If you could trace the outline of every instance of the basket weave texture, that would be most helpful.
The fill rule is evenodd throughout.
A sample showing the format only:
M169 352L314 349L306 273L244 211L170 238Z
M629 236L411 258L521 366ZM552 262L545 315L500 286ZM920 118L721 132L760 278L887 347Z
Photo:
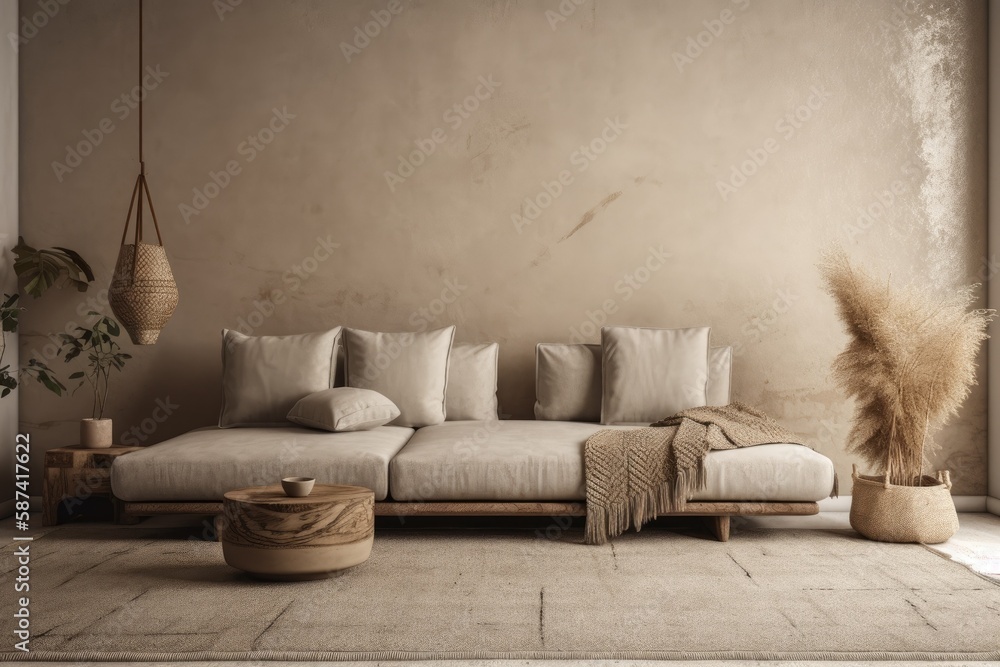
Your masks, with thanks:
M853 477L854 482L850 519L851 527L868 539L885 542L936 544L946 541L957 532L959 525L956 509L951 494L952 485L948 471L937 472L937 478L926 475L922 476L922 486L899 486L886 483L884 475L874 476L859 474L855 466Z
M109 292L109 299L113 312L129 334L133 343L141 345L155 344L161 330L172 315L179 301L178 289L163 245L140 243L136 244L122 244Z

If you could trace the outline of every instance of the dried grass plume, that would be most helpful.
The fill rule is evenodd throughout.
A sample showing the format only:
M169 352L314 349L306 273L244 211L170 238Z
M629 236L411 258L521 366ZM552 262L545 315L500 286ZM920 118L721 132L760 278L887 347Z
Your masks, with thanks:
M934 445L929 434L957 413L975 382L976 358L981 342L987 338L986 328L997 312L991 309L971 309L978 284L961 288L940 299L929 290L912 285L899 288L852 264L843 249L837 247L825 254L819 265L851 340L833 363L833 376L839 387L856 402L854 423L848 439L848 451L857 454L895 485L919 485L924 464Z

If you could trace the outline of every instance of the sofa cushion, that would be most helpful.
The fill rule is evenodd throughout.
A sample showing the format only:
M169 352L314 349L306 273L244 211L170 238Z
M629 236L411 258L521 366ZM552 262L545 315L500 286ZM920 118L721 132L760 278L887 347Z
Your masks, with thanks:
M390 463L390 484L392 499L399 501L576 501L585 499L583 451L587 437L604 428L630 428L621 426L546 421L497 421L493 422L449 422L419 430ZM829 496L833 485L834 469L831 460L802 445L774 444L741 449L709 452L705 462L707 487L695 495L696 500L813 502Z
M388 493L388 463L414 433L410 428L383 426L372 430L341 433L311 430L289 425L284 427L241 429L237 430L212 428L193 431L116 459L111 469L111 484L115 496L125 501L220 501L226 491L249 486L274 484L288 476L312 476L320 483L350 484L373 489L376 500L384 500Z
M497 383L497 374L499 347L497 343L476 344L466 343L454 343L451 349L448 372L448 383L446 393L446 419L450 421L469 420L494 420L498 418Z
M591 422L599 422L601 415L602 389L602 352L600 344L557 344L541 343L536 346L536 400L534 410L536 420ZM708 406L726 405L730 403L731 371L733 356L733 347L711 347L709 359L709 375L706 389Z
M449 357L455 332L454 325L437 330L415 333L381 333L350 329L344 330L344 343L346 351L346 381L348 386L373 390L389 398L400 409L400 416L391 423L396 426L419 427L445 422L445 403L448 378Z
M598 422L601 416L602 364L601 345L585 344L551 344L541 343L536 346L536 401L533 409L537 420L560 421Z
M603 361L602 365L603 381L601 421L605 424L644 422L648 423L671 416L685 409L707 405L708 364L710 328L660 329L633 327L603 327L602 332Z
M298 335L253 337L231 330L223 330L223 403L219 421L219 427L275 425L286 424L286 414L298 400L314 392L331 387L336 370L336 350L341 331L340 326L329 331Z
M336 432L368 430L384 425L399 416L399 410L390 400L374 391L350 387L339 387L327 389L311 394L297 402L287 416L288 420L302 426Z
M721 406L728 405L731 401L731 385L733 349L730 345L725 347L711 347L709 353L709 375L706 390L706 406Z

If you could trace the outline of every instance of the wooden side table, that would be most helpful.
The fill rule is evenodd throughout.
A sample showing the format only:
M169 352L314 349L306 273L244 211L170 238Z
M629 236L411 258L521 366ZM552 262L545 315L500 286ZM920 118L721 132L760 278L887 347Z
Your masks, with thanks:
M279 485L240 489L224 493L224 519L221 537L224 558L229 565L263 579L286 580L302 580L324 578L335 572L364 562L370 555L374 538L374 494L372 490L358 486L316 484L308 497L288 497Z
M100 449L70 446L51 449L45 452L44 461L43 504L43 526L50 526L58 524L60 504L64 506L70 513L85 500L92 497L110 497L114 504L115 522L119 521L123 512L120 504L111 496L110 471L113 459L143 448L135 446L116 446Z

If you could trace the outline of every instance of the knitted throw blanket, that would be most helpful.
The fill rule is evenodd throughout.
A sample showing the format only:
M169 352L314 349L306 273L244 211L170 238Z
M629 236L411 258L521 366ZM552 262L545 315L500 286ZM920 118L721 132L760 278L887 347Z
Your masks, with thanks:
M643 428L631 430L602 430L591 436L585 444L585 469L587 512L585 541L589 544L602 544L633 526L639 530L643 524L662 514L680 511L695 492L705 487L704 459L709 450L722 450L774 443L796 443L796 436L760 411L739 402L719 407L700 407L687 410Z

